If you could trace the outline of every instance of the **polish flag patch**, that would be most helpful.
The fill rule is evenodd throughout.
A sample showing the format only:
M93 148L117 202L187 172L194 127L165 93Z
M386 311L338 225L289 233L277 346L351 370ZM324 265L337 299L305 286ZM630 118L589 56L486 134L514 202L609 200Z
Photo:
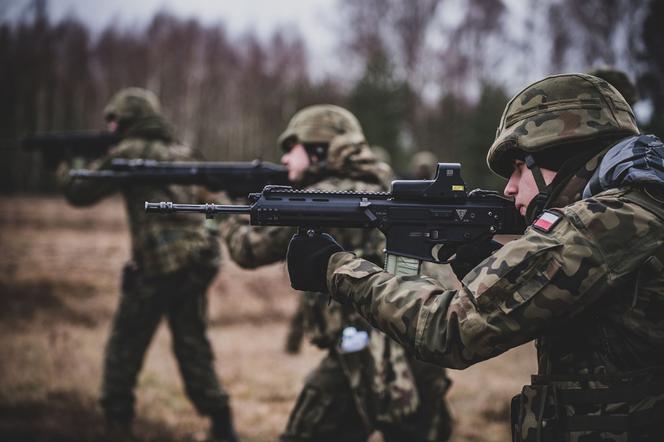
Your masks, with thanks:
M546 211L538 217L532 224L534 228L541 231L546 233L550 232L553 228L560 220L562 216L554 212Z

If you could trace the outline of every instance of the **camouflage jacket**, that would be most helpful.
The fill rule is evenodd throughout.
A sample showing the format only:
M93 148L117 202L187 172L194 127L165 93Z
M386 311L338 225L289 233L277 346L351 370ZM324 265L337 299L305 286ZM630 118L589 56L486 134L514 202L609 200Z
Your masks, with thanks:
M328 303L327 297L318 293L302 292L304 328L314 344L320 347L329 349L337 354L353 391L360 412L367 427L371 428L377 421L394 422L416 409L418 405L417 390L403 349L377 330L371 331L369 347L360 354L342 354L338 347L342 332L346 327L353 326L361 330L370 330L370 326L349 306L334 302ZM385 191L388 187L390 174L389 165L376 161L365 142L350 142L341 136L336 145L332 143L328 157L328 166L314 165L310 171L305 188L327 191L347 191L368 192ZM221 232L233 260L243 267L252 268L285 260L288 243L296 230L288 227L251 227L246 219L231 217L221 227ZM384 237L376 230L348 229L331 229L327 232L332 234L346 250L351 250L358 255L379 263L384 245ZM390 345L390 351L385 351L385 345Z
M464 368L537 338L540 376L599 376L586 379L584 384L603 385L602 375L616 375L664 366L664 180L644 182L633 180L623 187L621 180L611 180L611 187L581 201L581 193L598 167L601 155L587 162L566 184L552 201L546 214L552 225L535 222L520 239L510 242L466 275L460 289L447 290L436 280L425 277L395 277L373 264L344 251L333 255L328 266L328 286L333 297L343 303L351 304L372 324L416 354L418 358L452 368ZM618 409L627 414L664 407L664 390L660 389L589 412L598 415L610 414ZM656 150L659 160L650 163L655 168L664 166L664 146L659 142L640 152ZM579 388L579 377L562 382L567 388ZM579 411L570 405L572 415ZM627 170L634 165L622 164Z
M263 227L252 227L244 217L232 216L221 227L221 234L227 245L231 258L239 265L245 268L253 268L285 260L289 241L296 232L296 228L271 226ZM308 306L304 311L304 326L311 338L313 343L323 348L328 348L336 343L343 329L350 325L357 325L366 330L368 324L352 309L333 302L328 305L327 300L315 293L303 293L303 302ZM334 235L346 250L352 250L359 255L376 262L379 258L379 252L385 238L375 232L357 229L331 229L327 232ZM382 185L345 178L335 177L328 177L305 188L327 191L350 191L373 192L386 190Z
M349 140L344 136L339 136L329 149L328 165L315 164L310 167L305 178L304 188L326 191L348 191L367 192L386 191L392 175L389 166L376 160L369 148L362 140ZM289 227L251 227L245 217L231 216L221 227L221 234L227 245L232 259L242 267L253 268L285 260L288 243L297 230ZM367 324L351 309L332 302L328 308L326 300L320 300L320 296L304 294L304 302L311 307L305 310L305 326L315 344L328 348L335 343L344 327L355 324ZM328 232L333 234L346 250L351 250L361 256L376 262L380 262L380 256L384 243L384 238L379 232L356 229L333 229ZM321 309L324 313L324 321L320 317Z
M219 249L218 241L200 218L188 216L182 214L166 217L147 215L144 210L144 201L172 201L195 203L202 202L199 196L201 189L194 186L156 185L139 185L125 186L116 183L79 179L71 179L68 174L71 163L60 169L59 178L61 186L68 201L75 206L85 206L94 204L105 197L115 193L121 193L125 201L131 236L132 259L146 276L157 276L176 271L192 264L199 264L216 267L219 265ZM191 158L191 149L162 138L144 138L138 130L125 138L105 156L87 165L78 163L73 166L99 170L109 167L114 158L143 158L164 161L186 160ZM157 132L154 123L150 129L151 133Z

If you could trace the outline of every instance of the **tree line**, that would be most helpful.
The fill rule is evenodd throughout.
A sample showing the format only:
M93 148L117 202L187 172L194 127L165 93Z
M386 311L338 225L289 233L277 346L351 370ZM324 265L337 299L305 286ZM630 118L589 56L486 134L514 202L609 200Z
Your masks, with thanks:
M418 150L432 150L442 161L463 163L463 176L471 186L499 186L500 182L485 166L484 157L509 94L516 92L502 63L527 66L529 57L541 57L544 74L602 63L631 66L630 74L638 80L641 94L651 102L655 117L649 125L661 131L664 111L664 56L656 22L662 11L661 2L619 0L578 2L563 0L549 4L536 0L522 2L529 18L522 24L527 33L518 38L508 32L515 19L503 0L461 0L463 14L454 24L441 20L450 1L438 0L403 2L395 0L340 1L339 58L357 71L356 77L330 76L312 79L306 42L297 31L277 29L266 39L248 31L240 36L230 35L223 24L210 25L160 11L146 24L134 30L113 24L96 33L75 17L55 21L49 16L47 0L35 0L20 20L0 22L0 101L0 141L4 159L0 164L0 193L55 191L52 174L45 169L38 154L25 153L15 147L22 135L38 132L102 128L102 108L113 93L126 86L141 86L155 91L161 99L165 115L174 123L180 138L211 160L279 160L275 140L295 111L313 103L334 103L351 109L361 121L369 142L386 148L397 171L407 172L409 158ZM528 28L535 33L540 25L550 29L551 41L543 59L540 47L528 47ZM431 36L438 35L446 44L434 48ZM606 21L589 20L601 10ZM512 57L496 59L497 48Z

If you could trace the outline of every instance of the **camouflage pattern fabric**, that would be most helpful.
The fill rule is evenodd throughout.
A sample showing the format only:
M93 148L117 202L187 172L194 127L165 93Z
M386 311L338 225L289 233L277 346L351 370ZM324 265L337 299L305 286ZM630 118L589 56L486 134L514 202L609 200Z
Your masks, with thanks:
M172 345L185 386L186 393L200 414L210 416L217 416L223 408L228 407L228 395L220 385L214 369L214 358L210 344L206 336L207 307L206 290L218 268L205 262L200 265L192 265L170 274L158 277L145 277L140 270L130 265L125 268L122 284L122 294L105 351L101 403L107 416L116 421L130 421L133 417L135 397L133 392L147 348L162 318L166 317L172 336Z
M335 137L330 143L326 162L324 165L325 170L321 173L330 173L341 177L350 178L380 185L384 187L389 185L394 176L390 166L386 163L379 161L365 141L363 136L355 134L345 134Z
M132 125L143 119L158 116L160 115L161 107L157 96L151 91L145 89L134 87L129 87L121 90L112 97L104 110L104 118L107 120L116 120L122 122L126 122Z
M114 183L69 178L70 164L64 163L59 170L60 183L69 202L77 206L91 205L112 194L119 193L124 197L131 236L132 257L123 275L122 294L105 354L102 394L102 406L109 419L128 421L133 417L134 387L145 353L160 319L165 316L172 332L174 352L189 396L199 412L213 416L228 405L228 397L221 387L214 371L212 350L206 336L206 290L220 263L219 244L214 229L199 218L186 216L158 217L145 215L144 201L170 200L195 203L200 202L204 192L193 186L161 186L147 185L125 186ZM119 92L106 109L122 122L122 141L105 156L87 165L92 170L106 169L115 158L141 158L162 161L191 160L191 150L175 142L170 127L158 113L158 103L149 99L153 94L133 88Z
M451 385L451 381L445 376L441 375L441 367L417 360L411 355L407 354L407 360L417 385L417 390L420 401L420 407L417 412L403 418L398 423L386 422L380 424L384 442L419 441L444 441L449 440L453 426L452 418L444 398Z
M174 141L175 137L173 127L160 115L160 105L157 96L149 90L133 87L124 89L115 94L104 109L104 116L107 121L115 120L118 124L116 132L119 136L126 138L136 137L146 139L161 140L168 143Z
M342 355L331 351L308 377L303 390L297 401L281 441L290 441L314 440L319 441L366 441L372 427L366 425L368 416L364 415L366 405L380 406L370 388L372 380L362 377L373 375L365 368L374 366L370 352L364 351ZM416 382L417 394L421 398L418 412L403 417L397 422L383 421L377 426L385 442L420 441L448 441L452 428L451 417L444 398L451 384L448 378L441 375L440 367L419 361L407 355L407 362ZM365 398L364 406L353 406L361 397ZM366 369L347 371L347 367L363 367Z
M445 372L438 367L430 367L429 378L435 378L437 387L433 396L429 387L423 388L427 402L423 403L408 357L401 347L376 330L371 330L369 347L359 352L343 354L338 351L337 345L344 328L350 326L363 330L370 330L369 326L353 309L334 302L329 304L326 298L319 293L304 292L302 296L304 328L314 344L329 351L328 355L308 378L293 410L282 440L364 440L373 429L382 429L386 435L389 429L384 425L392 424L405 431L401 423L412 420L419 422L408 440L437 441L445 440L450 431L451 422L443 397L449 385ZM309 170L307 180L309 187L326 191L342 190L368 192L382 191L386 189L392 172L387 165L376 160L366 143L355 135L341 135L332 140L328 153L328 160L326 166L315 165ZM288 243L296 229L284 227L250 227L246 219L231 216L220 228L231 256L240 266L251 268L284 260ZM331 233L345 248L374 261L379 261L385 238L379 232L356 229L329 229Z
M420 274L436 279L445 289L457 289L461 287L461 283L455 274L452 268L449 264L439 264L431 262L422 262Z
M512 424L513 440L529 442L564 441L582 442L589 441L660 441L664 435L661 425L661 417L664 411L661 381L664 370L639 370L618 375L533 376L532 385L525 386L520 395L512 399Z
M550 156L549 160L555 161L578 153L578 144L585 141L595 142L601 139L610 139L614 140L639 133L632 109L619 92L607 82L591 75L583 74L564 74L545 78L530 85L515 95L506 107L497 130L496 138L489 150L487 160L490 170L508 179L512 171L512 160L526 153ZM594 143L595 147L601 147L602 143Z
M331 351L307 377L303 388L292 410L284 432L279 440L283 442L317 441L326 442L346 441L355 442L365 442L370 433L359 410L354 404L354 399L357 393L352 390L341 367L339 358Z
M333 255L328 268L328 285L334 298L357 309L373 326L379 328L423 360L454 368L464 368L534 339L538 339L539 374L549 380L545 387L528 386L515 409L530 408L514 440L589 440L660 440L662 431L645 422L643 416L664 415L664 390L661 377L655 376L651 370L664 365L664 298L664 192L661 186L612 188L579 202L581 193L602 158L594 157L565 183L548 206L559 219L550 231L529 227L522 238L509 243L465 276L460 289L446 289L436 280L425 277L395 277L374 264L344 252ZM654 383L645 383L646 394L611 399L615 402L608 405L589 392L584 402L559 402L554 411L559 423L574 422L573 416L598 416L603 420L577 422L577 428L547 439L541 430L543 425L537 416L549 401L541 399L550 389L602 389L613 375L621 376L645 369L639 378L655 377ZM632 422L633 428L615 426L620 419ZM615 432L599 431L606 422L613 426ZM556 420L549 416L549 425L554 426Z
M326 159L320 162L314 157L312 163L307 169L301 186L316 185L325 178L354 179L371 184L387 187L395 177L391 168L387 163L379 161L360 133L351 133L337 136L329 143Z
M286 141L293 140L300 143L310 144L317 143L329 143L338 136L343 134L352 135L361 135L363 138L363 132L360 123L352 113L345 109L334 105L325 104L309 106L299 111L293 116L284 132L278 137L277 144L280 148L285 148Z
M199 197L201 190L194 186L181 186L175 185L165 186L141 185L123 186L117 183L80 179L73 179L69 177L70 164L59 169L59 176L62 189L68 201L75 206L86 206L91 205L112 194L121 193L124 197L131 235L132 259L148 277L166 274L179 270L194 261L198 261L209 255L210 243L216 241L211 235L202 220L183 214L166 217L157 217L145 214L144 201L174 201L194 203L204 202ZM191 160L191 152L189 148L157 139L141 138L138 134L130 138L125 138L104 157L89 164L78 163L73 166L97 170L108 169L115 158L135 159L139 158L163 161Z

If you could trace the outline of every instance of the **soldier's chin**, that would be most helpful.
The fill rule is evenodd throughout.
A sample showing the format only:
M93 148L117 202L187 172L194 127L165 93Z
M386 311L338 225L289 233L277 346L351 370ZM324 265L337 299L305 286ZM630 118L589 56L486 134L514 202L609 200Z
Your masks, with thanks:
M518 208L518 210L521 215L521 216L525 218L527 210L527 208L525 206L521 205Z

